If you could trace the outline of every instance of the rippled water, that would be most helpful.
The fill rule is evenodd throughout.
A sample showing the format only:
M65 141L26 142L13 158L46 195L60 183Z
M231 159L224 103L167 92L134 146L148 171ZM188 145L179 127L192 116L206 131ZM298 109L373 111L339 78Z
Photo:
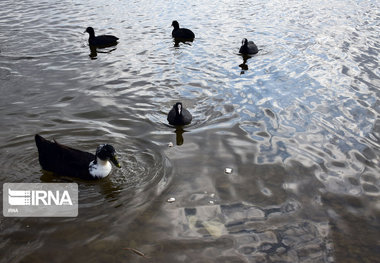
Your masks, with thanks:
M0 5L0 143L1 182L67 182L67 180L41 171L34 142L35 133L93 153L99 143L112 143L118 151L123 169L114 169L110 178L95 182L76 181L79 185L79 216L75 218L1 218L0 262L325 262L375 262L379 260L380 208L380 122L379 114L380 82L379 57L380 7L378 1L210 1L67 1L19 1L1 0ZM167 125L166 116L172 105L180 99L193 115L193 123L179 132ZM116 47L91 51L87 44L87 35L82 33L87 26L93 26L96 33L117 35L121 41ZM175 48L171 35L171 22L175 19L196 33L194 43L181 43ZM254 40L261 51L247 60L237 54L243 37ZM123 248L128 247L142 251L150 260ZM224 172L226 167L233 169L231 175ZM173 203L166 202L171 197L177 200Z

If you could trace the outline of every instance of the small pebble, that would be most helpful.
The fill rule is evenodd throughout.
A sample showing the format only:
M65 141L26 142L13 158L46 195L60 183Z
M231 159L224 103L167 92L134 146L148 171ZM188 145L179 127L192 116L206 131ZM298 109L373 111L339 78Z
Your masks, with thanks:
M209 195L211 196L209 197L214 198L215 197L215 193L213 193Z
M175 145L171 142L169 142L168 145L168 147L173 147Z
M232 168L225 168L225 173L227 174L231 174L232 172Z
M209 202L210 204L214 204L214 201L210 200Z
M169 198L167 201L168 203L172 203L175 202L176 199L173 197Z

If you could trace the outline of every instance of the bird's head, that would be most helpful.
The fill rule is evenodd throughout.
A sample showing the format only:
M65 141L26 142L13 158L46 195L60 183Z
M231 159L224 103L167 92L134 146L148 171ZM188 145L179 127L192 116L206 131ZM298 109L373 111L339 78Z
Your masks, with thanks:
M96 151L96 157L103 161L111 161L116 167L120 168L121 166L118 161L116 156L116 152L113 146L108 144L99 145Z
M172 23L172 26L175 28L173 29L178 29L179 28L179 24L175 19Z
M83 32L86 33L86 32L89 33L90 36L95 36L95 33L93 28L91 27L87 27L85 31Z

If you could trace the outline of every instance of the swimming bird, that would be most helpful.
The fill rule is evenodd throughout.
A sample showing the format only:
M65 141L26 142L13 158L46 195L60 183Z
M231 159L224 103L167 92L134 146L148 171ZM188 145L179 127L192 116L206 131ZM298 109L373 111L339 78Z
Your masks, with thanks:
M95 36L95 33L93 28L91 27L87 27L87 28L84 32L90 33L89 34L89 44L90 46L103 47L107 47L115 45L118 43L117 41L119 38L112 35L105 35Z
M45 139L36 133L35 138L35 142L38 148L39 160L40 165L44 170L53 172L59 175L66 176L75 177L88 180L95 179L100 179L108 176L112 169L111 161L116 167L120 168L121 166L117 160L114 147L108 144L100 145L97 149L95 155L90 153L68 147L60 144L55 141L53 142Z
M172 108L168 114L167 121L168 119L169 124L174 125L185 125L190 124L192 120L192 116L190 112L186 109L183 107L181 102L176 102L178 103L174 104Z
M239 53L244 54L254 54L258 53L258 49L254 42L252 41L248 41L245 37L242 41L242 46L240 48Z
M174 38L181 39L185 39L192 40L195 38L195 34L190 30L186 28L181 28L180 29L179 24L175 19L172 23L172 25L174 28L172 32L172 37Z

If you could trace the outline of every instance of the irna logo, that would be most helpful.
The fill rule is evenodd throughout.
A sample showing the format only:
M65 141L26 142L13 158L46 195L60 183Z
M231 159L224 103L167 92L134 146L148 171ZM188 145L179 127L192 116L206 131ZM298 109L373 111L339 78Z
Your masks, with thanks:
M78 185L75 183L5 183L3 186L3 215L10 217L74 217L78 215Z
M46 190L14 190L8 189L8 203L11 205L53 205L51 204L58 205L73 205L73 204L68 191L64 189L63 193L57 190L56 191Z

